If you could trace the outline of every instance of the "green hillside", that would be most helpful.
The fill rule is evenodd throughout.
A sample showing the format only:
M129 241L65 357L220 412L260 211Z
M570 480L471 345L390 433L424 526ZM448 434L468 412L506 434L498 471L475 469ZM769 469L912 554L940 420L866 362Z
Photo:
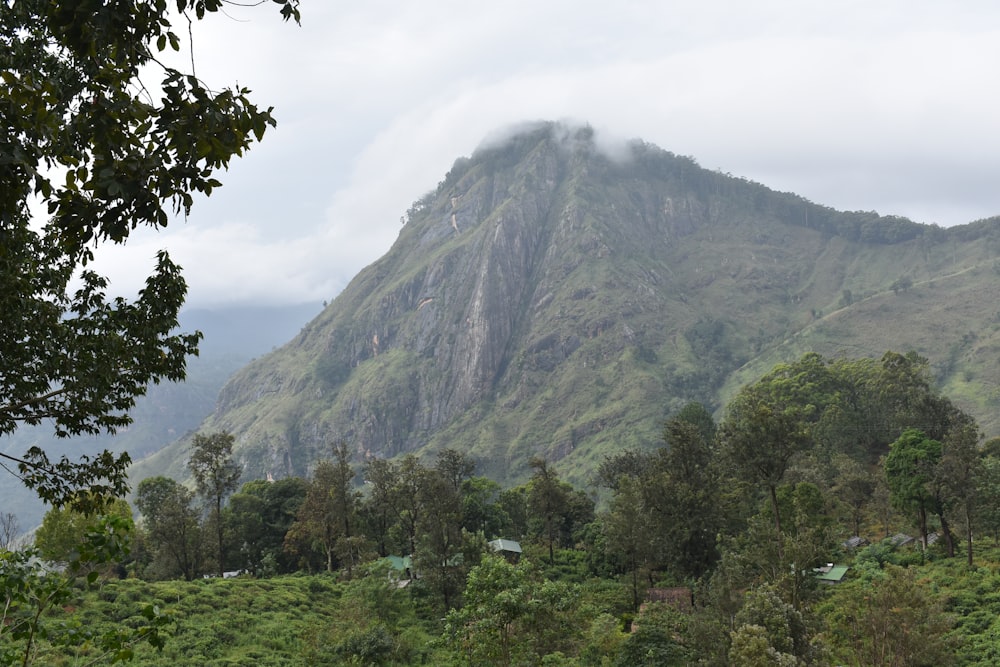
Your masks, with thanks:
M929 359L941 385L991 433L997 432L998 311L989 296L1000 288L1000 218L944 230L870 212L839 212L743 179L702 169L694 161L641 142L631 143L629 159L611 159L599 153L589 130L542 124L510 140L458 160L436 189L413 204L395 244L285 346L245 367L222 389L216 410L200 428L234 432L246 477L302 475L331 442L346 441L358 459L453 447L477 457L482 472L503 481L523 480L530 455L547 457L572 481L585 481L605 454L625 448L655 446L662 421L692 400L718 411L736 388L774 365L813 349L827 356L879 356L887 350L915 350ZM137 478L164 471L183 478L184 442L177 442L135 468Z

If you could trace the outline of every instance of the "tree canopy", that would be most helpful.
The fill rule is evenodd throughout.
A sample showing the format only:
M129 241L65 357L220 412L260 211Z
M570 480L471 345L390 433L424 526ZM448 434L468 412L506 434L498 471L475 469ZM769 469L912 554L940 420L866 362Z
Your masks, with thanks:
M163 51L182 49L173 23L200 20L223 9L227 0L73 0L17 0L3 4L0 26L0 434L11 433L23 424L51 423L58 437L114 431L130 423L129 411L151 382L183 380L187 356L196 354L200 334L174 331L187 288L179 267L161 250L143 289L133 301L109 295L109 281L91 268L97 246L107 243L122 244L137 227L166 228L172 214L188 215L197 193L208 195L221 184L214 176L276 124L270 109L257 108L243 87L215 89L195 75L193 45L188 73L168 64ZM53 463L37 446L21 457L0 454L18 469L20 480L54 505L124 493L127 454ZM299 20L298 0L277 0L282 18ZM81 487L98 492L81 496ZM44 222L32 211L43 211Z

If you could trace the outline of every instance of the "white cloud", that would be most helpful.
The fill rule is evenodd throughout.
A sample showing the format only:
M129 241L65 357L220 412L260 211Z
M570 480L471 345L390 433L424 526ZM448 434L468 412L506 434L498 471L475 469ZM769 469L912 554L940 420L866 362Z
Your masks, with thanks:
M250 22L220 21L196 35L199 74L212 82L249 84L262 104L274 104L280 125L222 178L227 186L197 206L189 222L115 255L116 272L141 276L156 243L166 244L187 272L193 304L231 300L301 301L331 298L357 271L385 252L398 233L399 219L411 202L436 185L457 157L470 154L490 132L518 121L574 119L621 138L638 137L716 168L838 208L876 210L949 225L1000 213L1000 196L991 180L1000 168L1000 93L991 85L993 64L1000 61L999 6L985 0L949 5L901 1L813 3L796 0L699 0L599 2L511 2L486 5L451 0L418 4L383 0L351 6L328 4L303 6L303 28L279 24L269 7L231 11Z
M308 237L291 238L278 241L263 239L255 225L244 223L228 223L218 226L200 228L188 225L166 232L134 234L126 246L104 247L98 254L94 268L110 277L114 293L132 296L142 287L145 276L154 268L156 252L167 248L172 260L183 268L189 287L189 306L210 307L233 303L299 303L329 299L340 287L329 272L323 270L324 250Z

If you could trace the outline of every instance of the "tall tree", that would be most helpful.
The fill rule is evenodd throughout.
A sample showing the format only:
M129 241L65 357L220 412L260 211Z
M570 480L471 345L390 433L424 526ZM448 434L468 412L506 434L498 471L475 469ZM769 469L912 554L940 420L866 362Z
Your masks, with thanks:
M540 457L533 457L528 464L535 470L528 484L527 506L530 512L541 525L541 531L547 544L550 564L554 563L554 549L560 533L560 521L568 507L568 495L567 490L555 471L546 460Z
M431 471L426 467L413 454L407 454L400 459L396 468L396 475L392 489L391 498L395 516L395 529L399 537L399 541L408 554L415 554L418 546L419 529L427 511L427 497L421 491Z
M659 550L664 563L673 571L695 579L699 578L711 568L718 558L717 536L723 525L723 513L721 509L719 473L711 441L704 438L715 430L678 417L668 421L664 428L665 447L660 450L655 469L658 473L649 476L645 489L645 504L653 511L655 531L660 541Z
M620 560L629 576L631 587L633 611L638 611L642 597L640 593L640 572L652 560L652 543L656 533L650 524L650 512L643 506L641 481L623 474L616 486L615 492L610 502L608 511L601 516L601 524L606 540L605 544L608 555Z
M471 478L476 468L475 462L465 454L451 448L438 451L434 468L441 477L446 480L456 493L461 493L464 482Z
M927 512L938 512L940 500L930 486L935 474L935 468L942 457L942 443L928 437L919 429L907 429L890 447L890 451L885 460L885 474L893 502L899 509L913 513L916 517L922 545L926 548L928 531L927 522Z
M597 482L602 486L615 491L623 478L636 479L648 474L656 463L654 454L633 449L626 449L611 455L606 455L597 468Z
M20 424L52 424L57 437L115 431L130 423L129 411L151 382L183 380L187 356L196 352L200 335L174 332L187 287L178 267L162 250L144 287L134 301L108 297L108 280L89 268L97 244L122 244L137 227L164 228L171 212L188 214L196 192L207 195L222 184L214 176L276 123L269 111L256 108L245 89L215 89L190 73L163 64L158 52L181 47L172 23L199 20L224 8L223 0L123 1L21 0L4 4L0 22L0 240L0 435L14 431ZM92 459L50 461L43 448L33 447L20 457L0 452L0 457L17 465L20 480L50 504L91 501L125 494L128 455L106 452ZM298 0L278 0L284 18L298 20ZM48 215L45 221L31 218L37 203ZM159 87L142 80L160 73ZM148 91L157 87L163 92L154 99Z
M315 547L323 553L325 570L332 572L339 563L337 557L340 543L355 535L360 494L353 486L354 471L350 464L347 448L342 444L334 448L335 460L323 460L318 462L307 487L305 498L297 513L295 521L286 537L286 545L302 552ZM354 564L349 561L344 564L351 568Z
M979 435L978 427L973 419L955 408L950 419L951 427L944 438L941 459L935 470L935 485L943 497L941 505L942 519L946 512L956 511L965 533L966 553L968 566L973 567L973 527L977 501L977 482L981 465L978 449ZM942 525L950 556L954 550L945 520Z
M350 461L350 452L345 442L341 442L333 447L334 460L333 481L334 485L330 493L335 514L339 517L342 538L350 538L355 535L360 494L354 484L355 472Z
M510 564L499 556L488 556L470 571L464 597L467 602L463 608L451 611L446 618L445 635L450 644L464 655L468 665L490 665L505 666L525 663L525 654L531 655L529 646L521 638L531 610L530 603L533 589L531 573L526 566Z
M975 513L975 519L982 528L992 533L994 544L1000 544L1000 456L997 456L998 450L992 448L982 450L976 471L975 484L975 493L978 501Z
M714 442L717 430L717 425L710 411L701 403L693 402L687 404L675 415L673 419L688 423L695 427L698 431L703 442L708 443Z
M302 478L290 477L275 481L253 480L245 483L238 492L230 497L225 512L225 522L235 537L241 560L240 567L255 574L266 573L286 573L295 570L295 562L283 549L285 537L295 520L296 515L306 496L307 484Z
M234 437L226 432L218 432L207 435L196 434L192 441L188 467L195 480L197 491L207 505L209 523L215 528L217 569L218 576L222 578L225 567L225 527L222 517L222 507L227 496L236 490L241 472L239 466L233 458Z
M156 558L165 570L181 574L186 580L193 580L199 573L201 562L201 537L197 508L193 505L194 495L190 490L172 479L160 476L143 480L138 486L135 505L144 519L144 525L149 540L156 548Z
M859 535L861 531L861 524L866 508L872 501L876 486L876 478L870 469L865 465L852 458L841 454L834 458L834 465L837 471L834 482L833 491L838 500L847 507L850 517L852 535Z
M464 658L463 663L470 666L491 665L504 667L512 665L538 665L548 663L543 658L558 651L565 655L572 652L573 646L583 631L576 588L570 585L542 580L527 561L511 564L498 555L489 555L470 570L464 592L465 603L461 608L450 610L445 619L444 640Z
M767 491L771 502L776 535L779 540L778 548L779 560L782 554L781 537L782 532L780 512L777 496L777 487L781 483L793 457L806 449L811 441L797 405L776 402L766 389L762 391L764 380L759 384L744 388L729 406L727 417L720 428L720 439L725 453L734 466L741 478L750 483L762 485Z
M731 664L735 666L750 667L757 665L789 665L806 664L810 648L806 625L799 610L783 601L774 589L765 585L747 592L743 606L734 618L733 646L730 653ZM762 639L768 659L762 660L749 658L757 651ZM750 636L760 639L747 641Z
M521 540L528 535L529 518L528 501L528 490L524 484L510 489L506 489L500 492L497 500L500 516L503 520L500 536L505 538Z
M395 546L392 539L391 530L395 517L394 487L396 476L396 464L385 459L375 458L366 462L363 471L367 495L362 506L362 514L367 533L374 542L379 556L384 557L392 554Z
M461 489L455 487L456 479L436 468L428 471L422 478L418 493L422 496L421 504L426 510L420 515L418 547L414 555L415 564L429 584L439 594L444 612L454 607L465 582L465 574L472 563L468 562L473 554L466 550L466 535L462 528L464 522Z
M508 519L499 503L499 498L501 487L499 483L486 477L476 476L464 481L462 489L462 502L463 526L468 532L481 534L483 538L489 540L506 536L502 534Z

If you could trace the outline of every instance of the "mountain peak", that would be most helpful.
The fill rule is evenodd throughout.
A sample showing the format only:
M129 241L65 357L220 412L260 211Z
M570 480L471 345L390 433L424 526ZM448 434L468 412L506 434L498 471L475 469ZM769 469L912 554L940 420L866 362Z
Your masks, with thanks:
M248 476L301 474L335 442L346 441L361 458L454 447L479 458L481 471L503 481L519 478L533 454L559 463L570 479L586 477L609 451L658 445L662 420L692 400L720 408L735 378L802 351L809 335L819 352L865 351L876 357L908 340L894 325L895 341L871 329L869 307L886 306L892 282L905 274L916 285L983 263L992 250L965 237L994 234L996 225L956 232L871 213L842 213L748 181L700 168L695 161L638 141L603 144L591 127L545 122L519 126L485 140L470 157L458 159L436 189L413 204L396 242L386 255L359 273L343 292L289 344L238 372L222 392L217 409L204 428L234 431ZM924 352L934 348L915 340L908 347ZM815 333L845 326L839 337Z

